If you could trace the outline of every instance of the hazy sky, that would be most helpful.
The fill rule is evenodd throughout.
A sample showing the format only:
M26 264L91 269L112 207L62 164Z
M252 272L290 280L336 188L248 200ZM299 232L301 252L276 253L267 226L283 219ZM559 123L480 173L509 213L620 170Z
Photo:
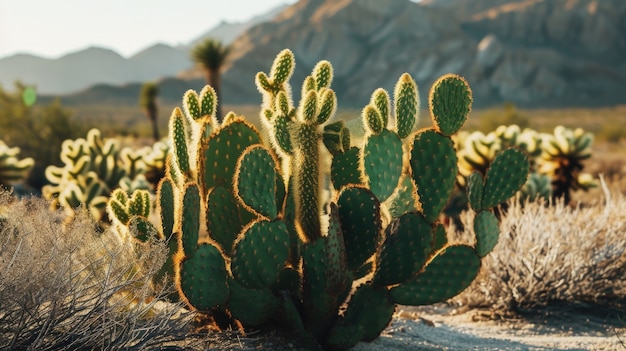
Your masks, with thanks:
M98 46L114 49L125 57L158 42L174 45L184 43L202 34L223 20L230 21L243 21L283 4L292 4L296 0L102 0L0 0L0 58L17 53L29 53L52 58L90 46Z

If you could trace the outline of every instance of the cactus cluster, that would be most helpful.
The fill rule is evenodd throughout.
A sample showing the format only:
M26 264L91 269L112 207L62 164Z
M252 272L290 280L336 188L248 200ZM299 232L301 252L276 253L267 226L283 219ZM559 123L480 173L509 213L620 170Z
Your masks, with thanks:
M19 147L8 147L4 141L0 140L0 186L8 186L16 182L24 180L34 165L34 160L31 158L18 159L20 151Z
M595 186L590 175L580 173L583 168L582 161L590 157L593 138L592 133L586 133L580 128L573 130L560 126L556 127L553 134L543 133L527 128L523 130L516 125L509 126L501 126L486 135L481 132L466 133L461 131L455 138L455 143L458 149L459 166L458 185L462 188L466 188L468 176L475 171L485 174L488 166L498 152L504 148L513 146L523 150L529 156L531 167L531 174L521 191L523 197L533 199L541 197L546 199L563 197L568 203L571 191L577 189L586 189Z
M63 142L60 157L64 165L62 167L48 166L45 172L46 177L51 184L45 186L41 189L44 197L52 201L52 206L64 208L70 216L77 207L83 206L88 209L97 221L104 219L104 213L109 196L114 189L121 187L129 192L138 189L150 189L151 186L146 177L151 175L154 182L162 174L168 149L166 143L158 142L152 147L136 150L126 147L122 149L119 140L113 138L107 139L102 138L99 129L91 129L87 134L86 138L79 138L75 140L68 139Z
M209 86L198 94L190 90L183 98L183 109L174 109L169 126L171 148L165 177L158 186L157 199L162 226L148 226L146 213L141 213L139 195L111 197L108 211L136 239L149 232L168 242L173 253L169 263L181 299L192 309L237 321L245 327L276 323L289 327L324 349L348 349L361 340L374 340L391 320L396 304L421 305L444 301L466 288L477 275L482 257L488 254L499 239L498 221L491 208L515 194L526 180L529 164L524 152L514 148L502 150L494 159L484 176L475 171L468 179L469 201L475 212L476 246L449 244L439 217L454 187L457 170L457 159L452 138L468 117L472 101L471 91L465 79L455 75L442 76L432 87L428 100L434 127L416 131L419 107L417 86L408 73L400 76L392 99L384 89L376 90L361 116L367 133L362 143L355 143L343 121L332 122L338 102L332 89L333 69L328 61L319 62L304 81L299 105L292 102L289 80L296 66L293 53L287 49L278 54L269 74L259 73L255 80L264 98L261 113L268 146L255 127L231 111L220 125L215 118L216 94ZM130 226L132 220L143 224Z

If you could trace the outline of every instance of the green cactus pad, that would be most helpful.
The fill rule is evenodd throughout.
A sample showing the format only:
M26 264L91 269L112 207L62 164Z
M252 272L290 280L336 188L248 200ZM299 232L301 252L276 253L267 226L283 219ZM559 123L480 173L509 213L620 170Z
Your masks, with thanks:
M405 138L413 132L418 122L418 116L420 104L419 102L417 85L413 79L408 73L404 73L397 82L394 91L394 98L396 106L396 124L398 135L403 139Z
M482 204L482 200L484 185L484 181L482 176L479 172L475 171L468 177L467 184L467 197L470 205L472 209L477 212L483 209Z
M198 119L202 116L201 111L200 103L198 95L194 90L188 90L183 97L183 108L186 116L190 117L194 121Z
M342 151L346 151L342 147L341 132L344 127L344 123L341 119L339 121L328 124L324 126L323 133L323 142L328 151L334 156Z
M395 133L385 129L380 134L369 136L363 150L363 162L365 178L368 184L370 189L379 200L383 202L391 195L397 187L402 172L403 164L403 157L402 142Z
M370 134L375 135L380 134L386 126L383 125L383 121L382 117L379 112L375 107L371 105L367 105L362 112L362 117L364 125L366 129Z
M352 186L350 187L345 187L340 193L337 203L339 210L339 215L345 243L348 269L354 271L363 265L375 252L378 245L382 227L380 212L380 203L373 193L365 188Z
M260 288L269 287L276 279L281 270L283 269L289 256L290 236L285 223L281 221L272 221L260 220L251 223L243 232L235 243L231 265L231 270L236 280L243 286L247 288Z
M434 235L433 252L441 250L444 246L448 244L447 234L446 231L445 227L441 224L437 224L435 227L434 231Z
M476 237L476 251L479 256L482 257L486 256L494 248L498 241L499 233L499 223L494 213L488 210L479 211L474 220L474 230Z
M322 60L317 63L312 72L314 78L316 83L316 89L319 90L323 88L329 88L332 82L333 78L333 68L330 62L326 61L327 60Z
M199 190L197 185L193 183L189 183L185 186L182 206L181 235L181 241L182 247L185 257L192 257L196 250L198 243L199 237L201 200Z
M439 252L425 268L423 272L419 274L414 278L390 290L390 295L395 303L403 305L411 305L415 306L432 304L438 302L442 302L456 295L469 286L476 276L480 268L480 258L471 247L462 245L448 247Z
M108 208L109 215L123 225L127 224L130 218L128 211L127 212L128 198L126 192L118 188L113 191L108 202Z
M245 207L250 211L258 214L272 220L276 218L278 214L276 199L276 195L277 187L276 183L277 177L276 162L270 152L262 146L258 145L254 145L247 148L242 155L239 160L236 167L234 182L235 187L234 191L236 195Z
M325 342L326 347L331 350L346 350L355 346L358 342L362 340L365 333L364 327L361 325L347 325L343 323L338 323L333 326L328 335Z
M317 334L327 327L327 324L336 313L339 304L338 299L338 294L332 294L328 291L329 285L327 270L329 267L329 257L326 251L327 247L326 238L322 237L303 246L302 253L302 268L303 272L302 291L302 300L306 318L305 325L309 328L313 329L313 333Z
M202 90L199 95L200 103L200 117L211 117L215 115L216 111L216 107L218 102L217 99L217 95L213 87L206 85Z
M391 109L390 106L390 99L389 95L386 90L381 88L377 88L372 94L369 104L375 107L378 111L382 119L383 125L387 127Z
M288 155L293 154L293 147L290 134L290 128L293 123L289 117L283 115L279 115L274 119L273 126L273 137L277 145L279 150Z
M137 215L145 217L148 217L150 213L151 203L150 195L148 191L144 190L137 190L133 192L133 193L129 201L128 206L128 210L129 214Z
M317 124L317 118L319 110L318 96L317 91L313 90L307 93L303 98L301 102L300 112L301 122L309 124Z
M417 205L416 188L411 177L403 174L400 178L398 186L395 190L391 197L387 200L386 204L391 218L398 218L406 213L418 211Z
M185 129L185 123L183 114L179 108L175 108L170 119L170 127L169 125L170 137L175 157L176 164L181 173L188 176L190 173L190 164L189 155L187 147L187 133Z
M294 54L288 49L283 49L277 56L274 61L270 71L273 82L277 84L282 84L288 81L293 73L295 66L295 61Z
M415 213L408 213L395 220L388 225L385 231L385 240L382 245L379 252L376 256L376 269L372 284L374 287L382 287L402 283L418 273L431 251L433 240L433 229L430 224L421 214Z
M330 203L329 224L327 235L323 238L325 241L325 252L327 256L326 267L327 291L334 295L338 295L348 287L347 276L348 272L346 264L346 249L341 226L337 204Z
M191 258L184 259L180 264L178 282L179 291L190 306L199 311L209 311L226 303L228 299L230 290L227 281L227 273L224 259L218 248L210 244L203 244L198 247L196 254Z
M352 147L346 151L336 154L333 158L331 166L331 179L333 186L336 190L340 190L343 186L362 184L361 177L361 172L359 169L361 150L356 147Z
M466 80L460 76L453 74L447 74L438 79L432 86L429 97L429 105L433 122L437 131L447 136L449 136L457 132L465 122L471 110L472 102L472 92Z
M294 138L298 143L294 151L292 175L294 183L290 189L293 191L295 203L296 217L296 222L300 235L309 240L314 240L321 236L321 227L320 220L322 207L320 197L320 178L321 178L319 161L321 142L321 136L317 125L311 124L299 123L293 132Z
M258 289L249 289L242 286L233 279L229 279L230 295L228 303L228 308L233 317L245 325L254 327L259 326L266 322L274 316L275 312L279 305L279 301L268 288Z
M445 206L453 190L456 177L458 172L457 167L457 159L452 140L432 130L425 130L415 136L411 153L410 165L411 165L413 179L417 187L417 190L424 216L431 222L436 221L440 213Z
M157 230L155 226L146 218L141 216L133 216L129 219L128 226L134 238L142 242L146 242L152 237L157 237Z
M317 117L317 124L321 125L327 121L332 118L336 111L337 105L336 96L334 91L330 89L326 89L321 93L320 104L319 109Z
M488 169L486 176L482 199L482 208L486 209L494 207L505 201L516 193L523 185L527 180L529 169L529 162L525 154L521 150L514 148L509 148L498 153Z
M237 199L224 187L215 187L209 191L207 199L207 227L209 232L209 236L218 243L226 254L230 254L233 248L233 243L243 228L243 224L240 216L240 210Z
M208 190L216 186L220 186L232 190L233 186L233 180L237 161L245 149L252 145L262 143L259 134L253 126L241 118L237 118L230 123L225 125L210 136L202 148L203 152L200 158L200 177L204 182L204 189Z
M347 325L359 325L363 326L365 332L362 339L366 341L371 341L378 337L380 334L389 324L395 311L395 305L389 298L387 289L383 288L376 288L367 284L359 286L349 301L347 309L344 315L344 323Z
M176 196L174 191L175 187L174 182L168 178L162 178L158 185L157 196L157 206L160 210L162 233L165 237L169 237L174 233L175 211Z

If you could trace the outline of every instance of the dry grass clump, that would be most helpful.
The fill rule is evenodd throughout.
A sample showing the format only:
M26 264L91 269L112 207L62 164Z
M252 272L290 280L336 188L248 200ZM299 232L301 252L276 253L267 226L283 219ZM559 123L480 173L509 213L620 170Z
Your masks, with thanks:
M555 302L584 302L617 304L623 302L626 292L626 200L623 194L617 194L612 198L603 182L605 201L591 206L566 206L562 202L545 206L539 203L528 203L524 205L512 201L507 213L502 218L500 239L493 252L484 259L482 269L478 277L471 286L453 301L471 307L478 307L504 311L517 311L529 308L548 305ZM465 218L466 228L470 228L469 218ZM462 238L471 237L467 229Z
M0 350L133 350L154 348L184 338L189 325L189 319L181 310L181 305L164 303L158 299L171 292L170 287L155 291L150 279L165 260L166 248L155 242L138 250L121 242L110 232L99 233L93 221L85 214L77 216L71 223L64 225L59 213L50 212L48 205L42 199L14 200L7 191L0 190L0 341Z

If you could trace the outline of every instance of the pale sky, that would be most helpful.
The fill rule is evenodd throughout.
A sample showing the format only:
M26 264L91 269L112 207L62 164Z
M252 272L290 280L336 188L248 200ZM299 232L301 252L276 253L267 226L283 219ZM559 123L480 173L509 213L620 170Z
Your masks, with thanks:
M159 42L171 45L184 44L202 34L223 20L231 22L247 20L257 15L262 14L282 4L293 4L296 0L99 0L0 0L0 58L18 53L28 53L51 58L55 58L67 53L80 50L90 46L97 46L113 49L123 56L127 57L151 45Z

